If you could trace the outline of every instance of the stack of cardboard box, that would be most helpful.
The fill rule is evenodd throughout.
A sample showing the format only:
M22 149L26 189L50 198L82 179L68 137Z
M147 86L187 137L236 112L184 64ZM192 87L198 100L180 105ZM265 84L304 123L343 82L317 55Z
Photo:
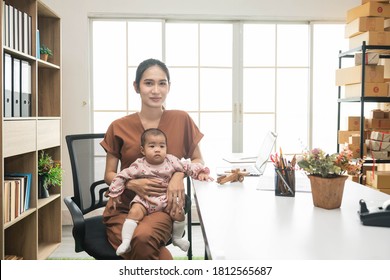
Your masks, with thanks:
M385 21L390 27L390 22L385 18L390 18L390 5L389 1L379 1L361 0L362 4L347 11L345 31L345 37L349 39L349 48L353 49L361 46L364 40L367 45L390 46L390 32L385 29ZM355 53L355 66L336 70L336 86L345 86L343 98L360 97L362 89L362 66L363 60L365 65L365 71L364 92L365 96L385 97L389 96L389 86L385 79L385 75L386 67L383 63L383 59L380 59L378 52L366 52L364 59L361 53Z
M390 111L383 111L379 109L371 110L371 118L366 120L367 128L371 132L369 138L364 141L366 145L368 150L368 155L374 159L390 159Z
M385 18L390 18L390 6L389 1L362 0L360 5L347 11L345 34L348 39L349 37L349 48L352 49L361 46L362 42L365 41L367 45L390 45L390 32L385 30Z
M362 96L362 89L366 97L390 97L390 59L384 59L380 58L380 54L389 51L377 50L367 50L363 58L361 53L355 53L354 66L336 70L336 86L343 86L341 92L341 98L358 98ZM390 1L370 0L360 0L362 4L347 11L345 31L345 37L349 39L349 49L359 48L365 40L366 45L386 46L390 46ZM376 159L390 159L390 139L390 118L389 114L390 104L379 103L381 110L372 110L370 118L364 119L364 126L363 137L360 137L360 116L348 116L348 131L339 131L339 144L344 145L348 145L353 152L355 157L359 157L361 140L365 142L363 154ZM375 164L363 166L363 183L382 191L390 194L390 164ZM363 64L364 64L365 76L364 85L362 79Z

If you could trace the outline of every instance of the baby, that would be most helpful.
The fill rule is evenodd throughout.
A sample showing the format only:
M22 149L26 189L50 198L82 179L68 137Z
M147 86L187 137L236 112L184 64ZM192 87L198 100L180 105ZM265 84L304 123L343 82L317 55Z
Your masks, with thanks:
M145 156L138 159L127 168L118 173L109 187L108 196L114 198L116 203L120 203L119 197L123 192L125 188L125 184L128 180L140 178L156 178L160 179L163 186L167 187L172 175L176 172L183 172L188 176L202 181L213 180L209 175L211 170L199 163L192 163L188 161L182 161L176 157L167 153L167 142L166 135L159 129L153 128L145 130L141 137L141 153ZM133 234L138 222L144 218L144 216L157 211L163 211L167 205L167 196L165 192L162 196L148 198L155 203L151 203L140 196L136 195L130 205L130 210L122 228L122 243L117 249L116 254L121 255L131 250L130 244ZM189 241L182 238L185 228L185 216L184 211L176 211L175 215L171 217L173 221L172 244L179 247L184 251L187 251L189 247Z

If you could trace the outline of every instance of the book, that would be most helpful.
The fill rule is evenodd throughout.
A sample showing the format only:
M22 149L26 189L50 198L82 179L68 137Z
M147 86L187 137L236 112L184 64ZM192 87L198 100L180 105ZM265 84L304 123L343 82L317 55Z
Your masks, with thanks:
M24 190L23 197L24 201L23 206L23 212L29 209L30 207L30 198L32 179L32 174L30 173L8 173L6 174L7 178L15 178L23 177L24 179Z
M11 181L7 180L4 180L4 203L3 207L4 217L4 222L6 223L10 221L10 197Z
M10 221L14 220L16 217L15 206L16 208L16 181L14 180L10 180L11 185L10 190L10 200L9 209Z

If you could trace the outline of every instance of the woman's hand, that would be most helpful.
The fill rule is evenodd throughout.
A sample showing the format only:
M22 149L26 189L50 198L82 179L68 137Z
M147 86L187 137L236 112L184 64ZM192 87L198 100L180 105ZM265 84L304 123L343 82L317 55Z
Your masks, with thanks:
M172 177L169 183L167 192L168 204L166 208L166 212L170 213L171 216L175 216L177 211L180 214L184 212L185 200L185 195L183 179L184 179L184 173L180 172L176 172Z
M135 179L129 180L126 184L126 188L133 191L142 198L143 198L147 201L152 204L156 204L150 198L150 196L160 196L166 193L166 186L163 185L161 180L159 179L148 179L145 178L141 179Z

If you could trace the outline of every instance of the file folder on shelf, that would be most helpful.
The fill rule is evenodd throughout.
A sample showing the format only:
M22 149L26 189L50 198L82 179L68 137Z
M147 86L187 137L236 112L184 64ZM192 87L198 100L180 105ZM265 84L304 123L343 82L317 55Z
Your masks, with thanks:
M31 115L31 66L29 62L27 61L22 60L21 63L21 116L24 117L30 117Z
M13 58L13 76L12 105L13 112L12 116L15 117L20 117L21 115L20 108L21 110L20 101L20 60L16 58Z
M10 54L4 53L4 67L3 72L4 70L3 76L4 74L4 87L3 92L4 96L3 100L4 108L4 117L11 117L12 115L12 58Z

